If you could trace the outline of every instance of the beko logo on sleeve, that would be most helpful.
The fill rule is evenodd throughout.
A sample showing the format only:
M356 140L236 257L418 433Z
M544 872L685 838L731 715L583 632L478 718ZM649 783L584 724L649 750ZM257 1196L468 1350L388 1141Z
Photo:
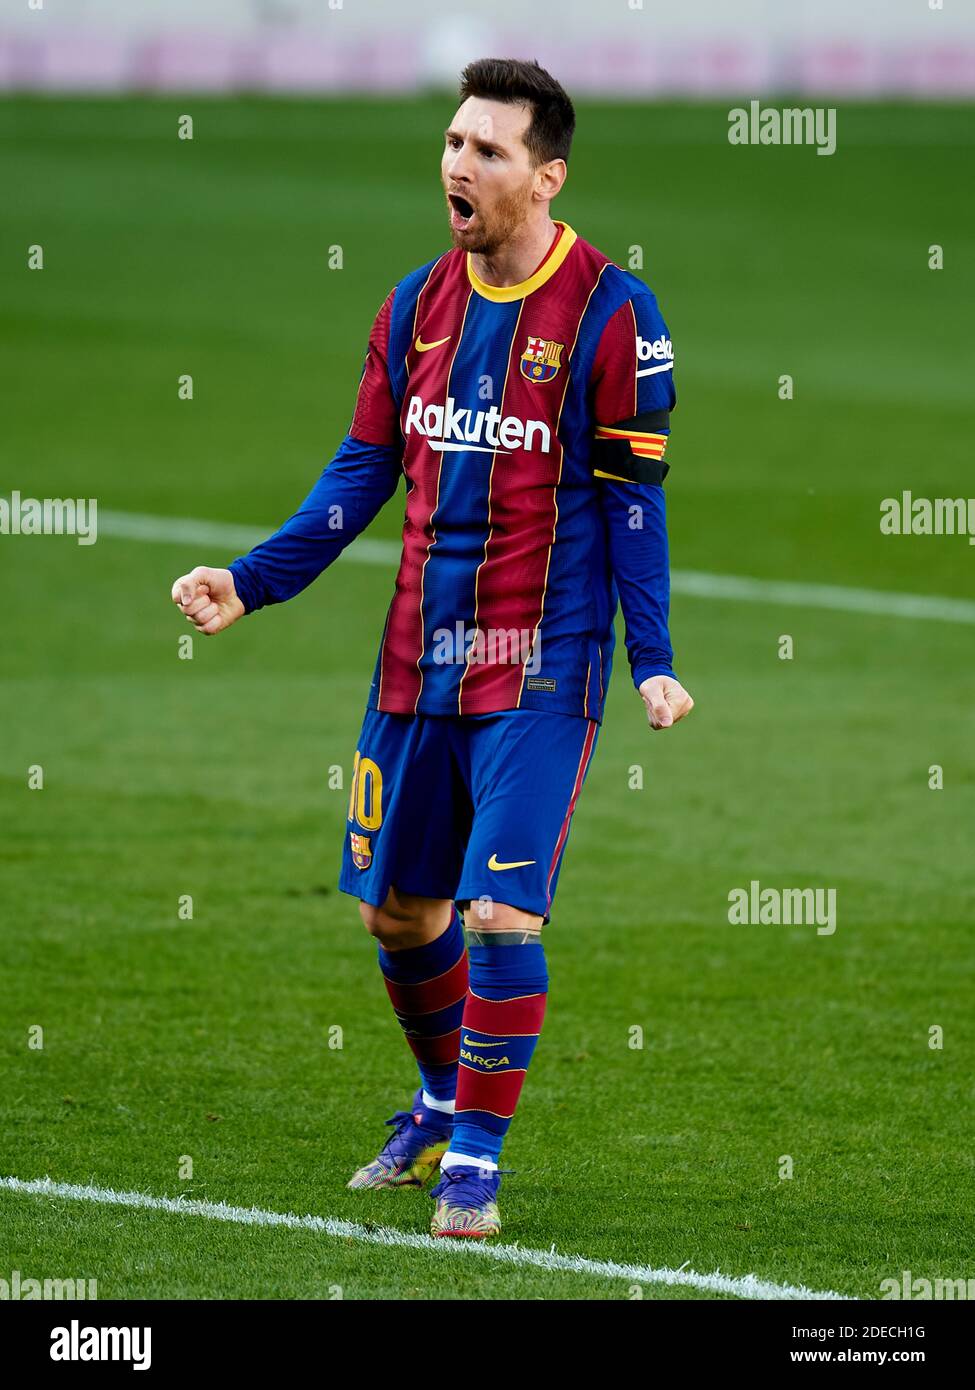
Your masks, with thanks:
M641 363L653 361L657 364L637 371L637 378L673 370L674 362L674 352L671 340L663 336L651 341L638 335L636 340L637 360Z

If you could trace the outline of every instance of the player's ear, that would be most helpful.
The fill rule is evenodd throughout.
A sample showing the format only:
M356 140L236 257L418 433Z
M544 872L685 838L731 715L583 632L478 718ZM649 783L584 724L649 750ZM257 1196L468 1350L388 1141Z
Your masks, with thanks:
M548 200L553 200L559 193L565 181L567 174L567 166L563 159L559 158L540 165L536 173L536 188L540 196Z

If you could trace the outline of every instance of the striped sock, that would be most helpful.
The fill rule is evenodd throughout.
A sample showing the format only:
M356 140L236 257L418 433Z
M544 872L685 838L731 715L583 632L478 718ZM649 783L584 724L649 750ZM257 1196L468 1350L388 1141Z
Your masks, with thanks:
M379 964L393 1008L416 1059L424 1090L437 1101L454 1100L457 1080L460 1027L467 993L468 967L463 930L456 909L450 924L440 937L419 947L388 951L380 945L378 953Z
M463 1014L454 1128L450 1144L448 1167L467 1158L497 1163L542 1026L547 998L548 980L543 946L539 940L526 945L470 945L470 986Z

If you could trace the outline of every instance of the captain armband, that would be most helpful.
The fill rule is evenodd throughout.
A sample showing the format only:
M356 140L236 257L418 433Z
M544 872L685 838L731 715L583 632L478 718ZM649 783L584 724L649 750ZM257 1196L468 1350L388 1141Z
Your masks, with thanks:
M670 466L662 460L668 436L660 431L669 429L669 410L657 410L644 412L612 426L597 425L591 457L595 477L624 482L662 485Z

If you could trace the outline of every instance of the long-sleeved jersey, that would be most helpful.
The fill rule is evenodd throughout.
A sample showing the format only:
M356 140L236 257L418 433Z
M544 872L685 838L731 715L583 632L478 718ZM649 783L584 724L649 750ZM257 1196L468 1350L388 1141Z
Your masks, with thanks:
M368 706L399 714L470 715L521 707L601 719L612 659L617 598L622 605L630 664L635 685L656 674L673 674L668 626L669 576L663 483L670 410L675 403L673 346L651 290L559 222L551 248L529 280L503 289L480 281L470 256L455 248L407 276L392 289L374 321L350 431L301 508L273 537L230 565L246 611L291 597L313 580L367 524L406 477L402 556L379 650Z

